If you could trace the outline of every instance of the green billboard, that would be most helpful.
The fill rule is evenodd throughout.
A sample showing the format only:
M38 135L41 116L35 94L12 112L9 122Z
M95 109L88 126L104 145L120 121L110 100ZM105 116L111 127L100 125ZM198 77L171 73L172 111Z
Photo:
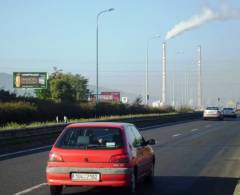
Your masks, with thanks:
M45 72L14 72L13 75L13 87L16 88L25 88L42 89L46 89L47 87L47 73Z

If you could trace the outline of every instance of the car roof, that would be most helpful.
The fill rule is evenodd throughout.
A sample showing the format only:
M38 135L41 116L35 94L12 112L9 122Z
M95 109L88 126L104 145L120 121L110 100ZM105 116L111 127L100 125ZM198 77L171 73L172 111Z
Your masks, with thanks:
M134 125L129 123L115 122L89 122L85 123L73 123L68 125L67 128L71 128L86 127L101 127L116 128L120 128L131 125Z

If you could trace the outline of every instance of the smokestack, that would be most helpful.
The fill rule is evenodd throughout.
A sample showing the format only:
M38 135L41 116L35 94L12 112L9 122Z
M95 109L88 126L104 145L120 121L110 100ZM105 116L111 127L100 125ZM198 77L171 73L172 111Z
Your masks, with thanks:
M197 102L198 108L201 109L202 107L202 51L201 46L198 46L197 52L198 54L198 61L197 59L198 63L198 89L197 100L198 98Z
M166 105L166 54L167 56L166 51L166 44L164 41L163 45L163 49L162 62L162 105Z
M217 21L224 21L234 19L240 19L240 9L238 9L231 7L228 5L221 5L219 9L218 10L214 10L208 7L205 7L202 11L202 12L196 15L194 15L188 19L180 22L176 25L166 34L166 38L164 39L168 40L173 38L187 31L200 27L205 24L210 22Z

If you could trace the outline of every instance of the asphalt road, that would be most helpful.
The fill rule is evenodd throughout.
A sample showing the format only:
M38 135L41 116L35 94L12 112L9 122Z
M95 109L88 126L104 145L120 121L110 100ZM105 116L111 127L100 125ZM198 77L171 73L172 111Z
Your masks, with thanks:
M233 195L240 175L240 119L230 119L223 121L205 121L199 120L178 124L174 124L162 127L145 130L141 133L147 138L154 138L158 141L155 147L156 159L155 175L153 184L147 184L141 183L138 192L139 195L147 194L150 195ZM45 168L48 155L48 151L42 151L0 160L0 195L24 194L35 195L45 195L49 194L45 178ZM122 193L121 189L98 188L91 189L83 188L65 188L63 194L67 195L118 194Z

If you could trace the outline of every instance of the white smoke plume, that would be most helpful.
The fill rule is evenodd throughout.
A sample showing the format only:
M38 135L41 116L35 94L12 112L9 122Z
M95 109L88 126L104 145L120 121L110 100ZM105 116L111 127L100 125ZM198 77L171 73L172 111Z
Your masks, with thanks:
M199 27L204 24L213 21L222 21L232 19L240 19L240 10L238 9L233 9L227 6L223 6L221 9L217 10L216 11L212 9L207 7L203 9L201 13L198 15L193 16L190 18L177 24L173 29L168 32L165 39L168 40L173 38L185 32L186 31Z

